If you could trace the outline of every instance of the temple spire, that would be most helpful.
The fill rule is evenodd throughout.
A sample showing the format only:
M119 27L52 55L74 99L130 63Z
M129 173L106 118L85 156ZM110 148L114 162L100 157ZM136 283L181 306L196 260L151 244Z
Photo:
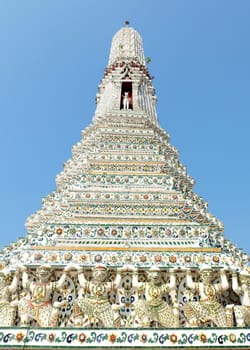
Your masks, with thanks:
M194 182L179 159L178 152L170 143L168 133L157 125L152 81L145 65L140 62L143 52L141 39L135 30L126 26L115 35L112 47L114 53L99 87L96 118L82 133L82 139L72 147L72 157L64 163L64 169L56 178L57 188L42 200L42 208L28 218L26 223L27 235L0 251L0 348L19 349L55 349L59 343L61 349L108 349L160 348L211 349L250 349L249 327L250 323L249 257L223 236L223 224L209 212L205 201L193 191ZM120 43L129 45L125 48L126 57L116 56L116 49Z
M99 86L96 98L97 106L95 114L95 120L102 118L106 118L107 113L112 114L133 112L134 116L138 118L138 114L142 117L158 125L156 111L155 107L157 98L152 84L152 79L148 71L144 54L142 38L138 32L133 28L129 26L129 21L125 21L125 26L120 29L114 36L112 40L108 64L103 78Z

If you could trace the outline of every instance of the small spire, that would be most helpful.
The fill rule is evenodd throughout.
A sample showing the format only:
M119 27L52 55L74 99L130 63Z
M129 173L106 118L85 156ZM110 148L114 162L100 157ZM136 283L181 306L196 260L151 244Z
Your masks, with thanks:
M128 22L130 21L126 20L125 23L126 26L128 27L130 23Z

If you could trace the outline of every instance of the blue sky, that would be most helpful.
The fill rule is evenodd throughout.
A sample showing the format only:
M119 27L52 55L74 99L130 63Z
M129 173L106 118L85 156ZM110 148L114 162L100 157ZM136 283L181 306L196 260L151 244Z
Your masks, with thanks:
M71 157L71 147L80 140L80 132L90 123L95 110L95 95L107 62L112 37L126 19L143 36L145 55L151 57L149 69L154 78L154 84L158 98L157 112L160 124L171 135L171 143L180 151L180 159L196 182L194 191L208 201L210 212L221 220L225 226L224 235L245 251L250 253L249 215L250 211L249 159L250 143L250 48L249 44L250 30L250 1L210 0L156 0L152 1L138 0L115 1L111 0L0 0L0 114L1 118L0 139L1 165L0 178L1 248L26 234L24 226L26 218L40 208L42 198L55 189L55 177L62 169L62 164Z

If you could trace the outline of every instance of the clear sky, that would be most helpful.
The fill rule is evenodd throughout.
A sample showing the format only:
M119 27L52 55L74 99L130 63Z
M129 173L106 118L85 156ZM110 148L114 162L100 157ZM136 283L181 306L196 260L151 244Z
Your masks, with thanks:
M196 182L194 191L208 201L210 212L221 220L225 226L224 236L250 254L250 234L249 230L250 210L250 161L249 157L250 145L249 133L250 129L250 0L125 0L0 0L0 114L1 118L0 139L1 164L0 179L0 205L1 225L0 248L26 234L24 225L27 217L40 208L42 198L55 189L55 177L62 169L62 164L71 157L71 147L81 139L80 132L90 123L95 110L95 96L107 62L112 37L127 20L143 36L145 55L151 58L149 69L154 78L154 84L158 98L157 112L160 124L171 135L171 143L180 151L180 159Z

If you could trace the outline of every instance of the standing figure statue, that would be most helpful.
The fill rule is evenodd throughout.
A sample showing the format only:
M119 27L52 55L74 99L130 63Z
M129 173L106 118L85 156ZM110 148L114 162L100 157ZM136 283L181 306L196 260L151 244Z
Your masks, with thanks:
M92 278L89 282L84 275L83 268L78 268L78 276L79 282L81 289L78 297L75 301L73 308L73 321L75 326L96 326L100 321L103 327L113 327L115 323L115 315L112 308L111 304L109 300L109 293L113 290L117 289L120 283L121 279L121 275L118 269L117 275L114 282L107 282L107 268L103 265L98 265L93 268L92 273Z
M40 327L54 327L58 325L58 319L60 308L67 305L66 299L60 302L52 302L54 292L61 289L71 268L70 266L64 268L64 272L58 281L54 282L50 281L52 271L50 265L42 265L37 268L36 273L38 281L29 281L27 268L23 269L23 288L27 291L27 295L20 300L18 306L18 310L20 318L20 327L28 327L30 320L35 320Z
M236 322L237 327L249 327L250 325L250 272L249 268L245 268L240 271L239 278L240 284L239 286L237 272L233 270L232 277L232 288L234 292L238 295L240 299L241 305L236 305L234 306L234 310Z
M201 282L193 282L191 272L188 268L187 272L186 279L187 288L194 290L200 297L200 301L188 302L184 305L184 313L187 320L187 326L192 327L197 327L211 320L216 326L221 327L229 327L233 326L233 321L232 308L229 304L225 309L217 300L217 296L222 294L226 290L229 288L229 285L225 270L223 268L220 273L221 282L215 283L213 282L215 276L214 272L210 266L206 265L201 267L200 274Z
M125 92L123 96L123 109L129 109L129 97L128 92Z
M20 275L19 267L16 267L16 271L13 279L10 285L9 280L11 276L11 275L10 271L4 270L3 269L0 273L0 327L5 327L14 325L16 313L17 301L12 301L11 298L12 295L17 289L19 281L19 273Z
M132 286L136 288L139 294L144 294L144 299L139 299L135 304L135 311L136 317L141 327L150 327L153 323L159 326L168 328L179 327L179 306L176 302L172 309L167 302L163 300L163 296L176 288L176 277L173 271L170 271L170 282L166 283L162 282L161 269L157 266L152 266L147 274L148 282L138 282L137 271L134 271Z

